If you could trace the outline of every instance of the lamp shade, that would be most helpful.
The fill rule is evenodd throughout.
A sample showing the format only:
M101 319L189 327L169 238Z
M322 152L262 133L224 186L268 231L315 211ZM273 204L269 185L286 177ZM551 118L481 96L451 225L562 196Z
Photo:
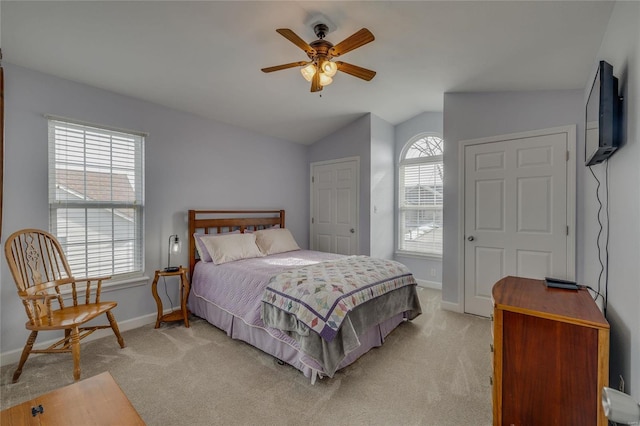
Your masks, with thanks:
M181 252L181 249L182 243L178 236L179 235L173 235L170 244L170 250L172 254L177 254Z
M328 60L324 61L322 65L322 69L323 73L329 77L333 77L336 73L337 71L337 64Z
M313 77L316 72L316 68L314 64L312 63L302 68L301 69L301 73L305 79L310 83Z
M166 272L174 272L179 270L181 268L177 267L171 266L171 254L177 254L181 252L181 247L182 243L177 234L169 236L168 255L168 263L165 269Z
M332 83L333 79L329 76L328 76L324 73L320 73L320 85L323 86L327 86Z

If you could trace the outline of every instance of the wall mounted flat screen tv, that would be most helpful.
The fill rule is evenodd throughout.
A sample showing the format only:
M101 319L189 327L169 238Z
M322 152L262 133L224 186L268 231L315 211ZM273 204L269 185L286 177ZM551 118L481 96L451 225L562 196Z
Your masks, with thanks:
M587 166L598 164L608 159L619 147L621 131L620 127L620 106L621 102L618 92L618 80L613 74L613 67L605 61L600 61L594 81L590 92L586 106L585 131L585 162Z

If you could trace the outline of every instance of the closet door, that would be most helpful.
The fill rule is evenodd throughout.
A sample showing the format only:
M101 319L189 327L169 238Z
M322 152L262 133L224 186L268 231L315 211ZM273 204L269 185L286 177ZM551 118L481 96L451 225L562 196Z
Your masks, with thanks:
M329 162L312 163L311 168L311 234L310 238L312 250L351 255L358 254L358 186L359 162L357 158L348 158Z
M491 289L494 283L508 275L531 278L543 278L549 276L568 279L574 279L572 252L569 246L569 203L575 203L575 198L568 197L568 171L569 133L565 129L539 134L511 135L486 142L465 145L464 150L465 177L464 184L464 266L465 312L489 317L491 310Z

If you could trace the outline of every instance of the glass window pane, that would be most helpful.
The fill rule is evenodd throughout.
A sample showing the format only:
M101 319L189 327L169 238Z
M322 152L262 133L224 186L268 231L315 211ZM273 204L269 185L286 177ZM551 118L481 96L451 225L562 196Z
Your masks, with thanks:
M441 138L434 136L428 136L415 140L407 150L404 158L409 159L443 155L443 141Z
M443 165L442 161L443 145L442 139L434 136L427 136L412 142L407 150L404 158L412 161L407 164L401 163L399 181L399 228L398 249L404 251L442 255L443 199ZM417 163L415 159L424 159Z
M142 145L144 140L141 136L54 120L49 120L50 163L49 168L49 179L51 228L62 244L75 275L112 275L142 271L142 236L143 188Z

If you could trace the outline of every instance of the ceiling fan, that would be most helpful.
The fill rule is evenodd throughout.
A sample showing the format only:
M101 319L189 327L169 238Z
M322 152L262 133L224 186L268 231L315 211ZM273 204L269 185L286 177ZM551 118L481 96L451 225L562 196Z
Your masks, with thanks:
M277 29L276 31L300 48L305 51L311 61L299 61L261 69L266 73L296 67L302 67L301 72L304 78L311 83L311 92L318 92L331 83L337 71L341 71L369 82L377 73L371 70L340 61L331 61L333 59L373 41L375 36L367 29L363 28L341 42L335 45L324 39L329 27L321 22L314 26L314 31L318 39L308 44L290 29Z

